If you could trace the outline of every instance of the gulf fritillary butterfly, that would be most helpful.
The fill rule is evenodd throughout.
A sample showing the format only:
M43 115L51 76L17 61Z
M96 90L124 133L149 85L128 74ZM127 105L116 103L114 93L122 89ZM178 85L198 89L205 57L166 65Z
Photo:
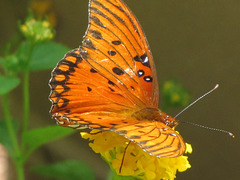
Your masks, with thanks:
M158 83L155 66L150 49L143 31L138 21L129 8L120 0L90 0L89 5L89 26L83 39L82 46L67 53L63 59L59 62L53 71L50 83L51 90L50 99L52 103L51 113L59 125L79 129L87 128L94 129L98 129L102 131L113 131L123 136L136 143L145 151L152 155L159 157L176 157L182 155L185 151L186 147L182 138L173 128L178 124L175 119L162 112L158 107L159 96Z

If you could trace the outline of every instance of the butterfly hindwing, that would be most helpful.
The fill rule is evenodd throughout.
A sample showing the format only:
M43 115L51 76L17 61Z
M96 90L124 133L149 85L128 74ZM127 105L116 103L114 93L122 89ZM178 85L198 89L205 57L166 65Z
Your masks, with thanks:
M182 155L186 149L185 144L181 136L175 131L171 128L164 124L163 123L154 121L150 122L147 120L143 120L141 121L137 121L131 124L132 123L121 124L114 126L114 131L117 132L122 135L134 142L138 144L143 150L155 156L162 157L176 157Z
M76 129L80 129L87 128L103 130L103 131L108 130L113 131L117 133L138 144L143 150L152 155L159 157L165 157L169 158L176 157L182 155L185 151L186 147L184 142L182 138L176 131L164 124L160 122L145 120L140 121L133 119L125 117L119 117L117 113L113 113L109 116L103 113L97 113L94 112L86 114L84 113L80 115L69 114L68 118L64 117L64 115L57 118L58 125L70 127Z

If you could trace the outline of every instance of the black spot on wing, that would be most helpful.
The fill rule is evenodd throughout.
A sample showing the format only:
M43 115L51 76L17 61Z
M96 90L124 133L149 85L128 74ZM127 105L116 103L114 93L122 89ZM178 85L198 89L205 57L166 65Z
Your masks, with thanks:
M59 98L58 100L57 98L56 104L54 103L55 104L57 108L62 108L66 107L69 103L69 100L65 98ZM59 103L60 100L64 102L63 103ZM61 106L58 105L61 104Z
M137 75L139 76L137 77L141 77L145 74L144 70L138 70Z
M108 84L112 85L116 85L111 81L109 79Z
M92 73L97 73L97 71L93 68L91 68L90 71Z
M112 41L112 44L116 45L120 45L121 43L121 41L115 40L117 41Z
M85 59L85 60L89 58L87 51L80 47L80 53L83 59Z
M141 139L141 136L130 136L129 139Z
M108 50L108 54L111 56L115 56L116 55L116 51L114 51L110 50L109 52Z
M65 112L68 114L72 113L71 112L71 110L66 110Z
M121 135L123 135L127 134L127 131L125 130L119 130L121 131L117 131L115 132Z
M88 48L93 49L95 50L96 48L93 44L91 40L87 38L85 39L84 39L82 43L83 45L84 46Z
M152 82L153 78L150 76L145 76L143 79L147 82Z
M92 36L97 39L103 39L102 35L99 31L95 30L91 30L91 28L89 31Z
M92 90L92 88L88 87L87 88L90 93Z
M120 69L116 67L115 66L112 70L115 74L119 75L123 75L124 73L125 72Z
M148 57L146 53L144 53L144 54L140 56L138 55L134 57L134 60L138 62L140 62L145 66L150 67L150 65Z
M106 26L104 26L100 20L95 16L91 16L90 19L91 20L96 24L101 27L106 28Z
M144 140L146 141L141 141L137 143L143 145L147 143L149 141Z
M114 92L116 91L111 88L112 87L107 87L113 92Z
M62 60L58 63L56 67L53 71L51 75L52 75L52 77L49 83L51 90L50 98L52 102L53 106L52 105L52 110L54 105L57 108L62 108L66 107L69 103L69 100L65 98L63 98L63 93L70 91L70 87L68 85L69 75L75 71L75 67L77 67L77 64L82 62L82 58L75 52L80 50L76 49L74 49L66 54ZM61 69L62 65L64 65L68 66L68 70ZM60 86L64 89L60 91L59 91L55 88L57 88L57 86ZM63 75L65 77L60 79L62 79L63 80L58 79L59 75ZM73 61L71 61L67 59L70 58L75 60Z

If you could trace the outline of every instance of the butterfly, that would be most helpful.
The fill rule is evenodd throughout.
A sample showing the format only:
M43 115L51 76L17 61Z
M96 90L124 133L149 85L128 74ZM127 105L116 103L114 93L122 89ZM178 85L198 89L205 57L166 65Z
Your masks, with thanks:
M77 129L98 129L102 131L113 131L136 143L145 151L152 155L159 157L176 157L182 155L185 151L186 147L183 138L173 129L178 123L175 119L158 109L159 97L158 82L153 58L145 35L137 19L128 7L120 0L89 0L89 24L85 36L83 37L82 46L67 53L64 58L60 61L52 72L50 83L51 92L49 97L52 104L50 112L56 120L57 124L66 127Z

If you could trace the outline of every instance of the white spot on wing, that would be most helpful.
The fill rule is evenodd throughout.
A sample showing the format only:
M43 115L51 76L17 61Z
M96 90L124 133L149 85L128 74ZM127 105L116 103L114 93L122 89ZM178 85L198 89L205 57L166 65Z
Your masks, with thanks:
M149 60L147 56L146 56L144 60L143 59L143 63L147 63Z

